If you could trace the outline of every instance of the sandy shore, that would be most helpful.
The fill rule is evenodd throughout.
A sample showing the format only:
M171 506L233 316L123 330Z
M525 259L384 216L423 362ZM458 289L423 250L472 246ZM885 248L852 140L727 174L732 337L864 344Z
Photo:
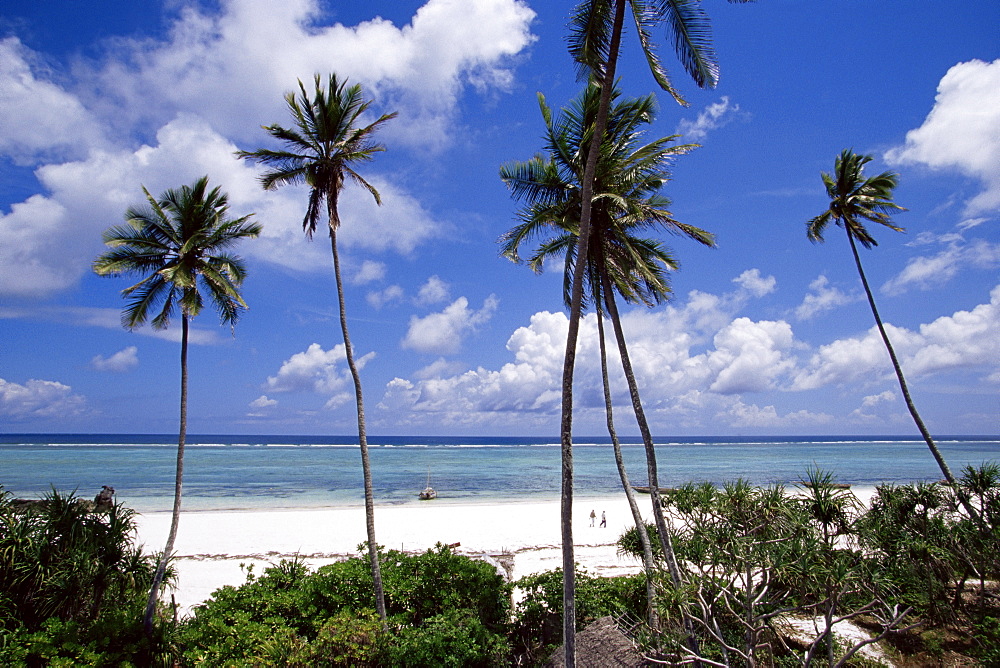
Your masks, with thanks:
M367 539L363 507L340 508L186 512L182 515L175 547L178 581L174 596L183 615L221 586L242 584L246 578L240 565L252 564L258 574L268 565L298 555L312 568L358 554L357 546ZM376 508L376 532L380 544L392 549L418 553L439 543L459 544L455 552L469 555L511 555L513 579L561 567L559 500L526 503L456 504L439 500ZM615 543L620 535L635 523L623 494L610 498L577 500L574 504L574 537L576 562L585 570L596 575L619 575L640 572L640 562L629 557L619 558ZM138 516L139 541L150 551L162 550L169 528L170 512L153 512ZM637 495L645 521L651 521L651 506L648 495ZM861 503L868 504L875 489L863 487L852 490ZM607 527L600 527L601 512L607 515ZM595 527L590 527L590 511L596 511Z
M312 568L357 554L357 545L366 539L364 510L360 507L324 509L186 512L182 515L175 547L178 582L174 597L183 614L223 585L239 585L246 580L240 564L254 564L255 572L282 559L300 555ZM376 531L380 545L409 552L422 551L438 543L461 544L454 551L468 555L510 553L513 557L513 578L561 567L559 501L544 502L458 505L432 501L395 506L376 507ZM605 575L633 573L640 571L637 560L617 557L615 541L633 522L625 496L608 499L584 499L574 503L574 539L577 563L590 573ZM150 551L161 550L169 530L170 512L155 512L138 516L139 540ZM648 496L639 495L640 507L647 519L651 509ZM596 511L595 527L590 527L590 510ZM606 513L607 527L600 527L601 512Z

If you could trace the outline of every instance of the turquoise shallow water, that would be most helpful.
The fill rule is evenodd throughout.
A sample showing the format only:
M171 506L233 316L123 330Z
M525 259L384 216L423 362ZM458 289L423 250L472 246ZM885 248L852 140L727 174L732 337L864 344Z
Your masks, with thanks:
M316 507L360 505L363 499L359 449L349 437L255 436L190 436L185 459L184 505L186 510ZM660 485L675 486L688 481L723 482L741 477L757 484L795 484L811 465L833 472L838 481L860 486L942 478L924 442L907 437L848 437L708 438L664 439L657 444ZM553 438L372 437L369 442L377 504L417 503L416 493L425 486L428 474L441 502L529 501L559 498L560 452ZM90 498L105 484L115 487L119 500L141 511L168 510L172 499L176 442L168 435L100 435L0 434L0 485L17 497L39 497L54 486L61 491L79 490L79 495ZM574 458L576 496L583 498L620 493L620 484L608 439L578 438ZM953 471L958 474L965 465L1000 459L1000 437L942 437L938 442ZM624 445L624 455L633 485L647 484L643 447L633 438Z

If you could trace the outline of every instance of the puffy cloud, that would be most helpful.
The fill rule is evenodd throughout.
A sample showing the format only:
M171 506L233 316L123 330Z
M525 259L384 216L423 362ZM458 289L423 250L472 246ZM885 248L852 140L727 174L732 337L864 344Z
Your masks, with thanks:
M885 402L892 402L896 400L896 394L890 390L886 390L879 394L865 396L862 400L862 407L869 408Z
M0 110L4 122L0 129L0 152L9 156L17 163L28 164L40 159L55 159L61 157L75 157L83 146L104 144L103 133L97 121L76 96L39 74L40 67L29 50L15 36L0 40Z
M354 277L353 282L357 284L362 284L382 280L386 274L386 267L385 263L368 260L364 260Z
M310 85L314 72L349 72L353 82L361 82L383 108L400 110L401 119L387 127L387 137L419 146L436 146L446 142L446 130L462 88L470 84L480 89L506 89L512 80L508 61L534 41L528 27L535 13L520 0L474 0L458 3L448 0L428 0L404 27L378 17L354 26L322 24L319 0L288 0L277 5L267 0L230 0L215 14L190 5L184 8L165 42L120 40L113 60L94 70L89 78L95 88L90 102L110 113L111 108L128 110L155 127L177 111L195 109L226 135L257 137L258 126L285 118L283 96L300 79Z
M704 140L710 131L723 127L741 115L739 104L731 104L728 96L722 96L718 102L709 105L698 114L697 118L693 121L686 119L681 120L676 131L677 134L685 135L685 140L697 141Z
M791 412L780 416L773 405L762 407L737 400L725 411L717 414L716 418L726 421L730 426L737 427L773 428L795 426L812 426L830 424L835 419L832 415L825 413L817 413L805 410Z
M346 364L345 345L338 344L326 352L319 344L313 343L305 351L296 353L283 362L276 375L268 377L264 387L271 392L311 392L319 394L331 394L336 395L351 382L350 374ZM357 366L362 369L367 362L374 358L374 352L356 359Z
M436 304L447 300L450 295L450 286L436 275L430 277L420 288L416 299L416 303L424 305Z
M759 298L771 293L776 289L776 280L774 276L762 277L759 270L755 268L747 270L731 281L737 284L754 296Z
M139 361L136 346L129 346L124 349L117 352L106 358L100 355L93 357L91 361L91 367L99 371L121 373L130 370L138 365Z
M279 401L268 398L267 395L262 395L249 403L249 407L256 409L262 409L271 407L277 405Z
M55 381L31 379L22 385L0 378L0 415L18 421L32 418L57 415L61 416L76 415L84 410L86 403L85 397L72 393L72 387Z
M838 288L829 286L829 281L825 275L820 275L808 285L810 292L806 294L803 301L795 310L796 317L801 320L807 320L818 314L861 299L860 295L856 296L851 296L844 293Z
M947 242L947 247L933 255L916 257L909 260L902 271L883 285L881 289L884 293L891 295L901 294L911 287L916 287L923 290L940 287L954 277L962 269L973 267L993 270L1000 262L1000 244L996 244L980 239L967 243L958 235L949 235L939 240Z
M495 312L499 302L494 295L490 295L479 310L469 310L467 297L460 297L442 311L422 317L411 316L408 332L402 342L403 347L425 353L452 354L459 350L464 335L475 330L478 326L488 321Z
M715 349L704 356L704 363L712 369L715 378L708 390L722 394L731 394L760 391L773 388L776 379L794 367L794 361L785 355L792 346L793 338L791 327L785 322L760 321L755 322L743 317L735 320L714 337Z
M404 292L401 286L397 285L391 285L380 291L374 291L367 293L366 300L373 308L380 309L387 304L395 304L401 302L403 298Z
M888 162L898 164L923 164L933 168L951 168L981 180L984 190L968 202L965 210L970 215L1000 210L1000 59L989 63L977 60L957 64L948 70L939 83L934 106L921 126L907 133L904 145L890 150L884 155Z

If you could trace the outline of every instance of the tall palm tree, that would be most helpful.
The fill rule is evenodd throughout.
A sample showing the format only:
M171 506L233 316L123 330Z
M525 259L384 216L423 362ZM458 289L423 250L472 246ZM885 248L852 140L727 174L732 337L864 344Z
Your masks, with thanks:
M154 328L165 330L178 307L181 315L181 367L180 418L172 515L168 537L150 589L144 620L147 635L151 634L153 615L168 561L173 551L181 508L184 455L187 425L189 320L200 313L204 304L203 290L218 311L222 322L233 327L246 304L239 291L246 274L242 258L225 252L242 239L258 237L262 225L249 220L253 214L234 219L228 218L228 196L217 187L209 191L207 175L192 185L166 191L156 199L143 187L147 205L129 207L125 214L126 224L109 228L103 235L104 243L112 248L94 260L93 269L99 275L140 276L141 281L121 291L129 301L122 314L122 325L131 330L141 326L149 320Z
M671 146L669 136L641 146L642 126L654 120L655 102L652 96L618 102L619 92L613 91L607 132L603 139L594 187L592 236L584 262L580 262L579 220L582 203L583 158L592 139L593 123L602 90L593 84L556 120L543 97L539 96L545 125L547 156L504 166L500 173L515 197L529 203L520 213L521 222L501 238L501 254L519 262L521 245L536 237L547 237L528 259L529 267L540 273L547 258L564 256L563 299L570 304L573 273L583 264L586 301L592 302L598 317L606 413L619 472L637 527L644 527L623 463L614 427L607 375L603 328L604 312L611 317L636 414L643 415L616 304L616 293L627 302L653 306L667 299L670 291L666 271L678 267L667 249L655 240L637 237L636 231L658 229L685 235L707 245L714 244L710 233L676 221L666 207L670 202L657 193L668 176L668 164L674 157L692 150L692 145ZM671 558L673 553L658 502L653 505L663 552ZM652 556L645 533L640 531L647 577L653 574ZM668 558L673 580L680 581L674 559ZM648 437L644 418L639 421ZM651 483L656 481L654 464Z
M898 174L889 171L865 179L864 166L872 160L872 156L855 154L852 149L844 149L836 159L833 173L822 172L822 178L830 202L826 211L807 222L807 235L811 242L823 242L825 228L831 221L845 229L857 269L879 332L887 350L909 413L931 452L947 482L957 492L962 503L973 519L978 521L978 513L960 487L914 405L899 362L879 314L858 253L857 242L869 249L878 244L864 226L864 221L874 222L897 232L905 231L892 223L891 213L906 210L893 201L893 191L898 183Z
M303 183L309 187L309 200L302 227L310 240L325 212L327 219L335 274L340 320L347 362L354 381L365 500L367 540L374 586L377 611L384 624L386 613L374 520L374 503L361 382L348 329L337 241L340 218L338 208L339 197L347 179L367 190L380 206L381 200L378 191L354 169L357 164L371 161L375 154L386 149L373 140L374 132L397 114L385 114L363 127L358 123L372 103L363 99L361 85L349 85L331 73L325 86L317 73L312 97L300 79L298 96L294 91L285 95L285 101L294 123L291 129L275 124L263 128L285 146L283 150L238 151L239 157L259 162L270 167L259 179L263 187L270 191L282 185Z
M595 137L603 137L607 124L626 11L630 7L643 53L657 84L681 104L685 102L671 84L667 73L656 53L651 33L660 23L665 23L676 53L684 68L699 87L714 87L718 80L719 69L711 43L710 22L700 6L700 0L583 0L575 9L571 19L570 52L577 64L579 74L596 82L603 89L594 128ZM562 460L562 529L564 569L572 559L571 551L567 554L566 544L572 545L572 386L583 289L583 266L577 264L572 283L569 323L563 368L560 436ZM587 156L581 185L583 204L580 217L580 253L585 256L590 242L591 208L600 141L592 143ZM564 583L564 609L575 615L575 607L572 602L572 581ZM574 634L571 630L566 645L566 661L569 668L575 665ZM575 622L564 620L564 630L570 628ZM747 2L751 0L728 0L732 2Z

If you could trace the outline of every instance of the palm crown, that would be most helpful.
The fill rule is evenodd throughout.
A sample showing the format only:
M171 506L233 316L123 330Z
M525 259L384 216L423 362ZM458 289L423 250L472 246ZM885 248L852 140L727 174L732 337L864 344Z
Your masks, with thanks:
M709 246L714 243L710 233L675 220L667 207L670 201L658 192L669 176L668 166L672 159L693 149L694 145L669 145L675 137L665 137L643 145L641 126L654 120L655 102L652 96L617 101L621 94L615 89L607 128L601 148L594 187L591 240L588 246L585 279L592 302L599 308L602 282L607 281L626 301L651 305L661 302L670 294L666 271L677 266L668 249L655 239L641 238L637 233L659 229L682 234ZM573 267L577 259L577 246L582 205L581 188L585 159L591 142L601 89L593 83L556 119L541 94L538 99L546 126L545 139L548 155L505 165L500 174L515 198L529 202L519 213L520 223L500 238L502 256L521 262L520 246L537 237L546 238L527 258L528 266L541 273L545 259L565 256L564 301L569 304Z
M228 219L228 197L217 187L209 191L207 175L192 185L166 191L156 199L143 187L148 205L129 207L125 214L126 224L110 228L103 235L104 243L112 248L94 260L93 270L100 275L142 275L142 280L122 291L129 301L121 316L123 325L130 329L143 325L154 310L160 309L152 318L151 325L158 329L166 328L175 309L179 307L185 317L197 316L204 304L201 288L205 289L224 323L234 324L246 304L238 291L246 274L242 259L225 251L242 239L258 236L262 226L249 220L253 214L234 219Z
M807 235L812 242L822 242L826 226L832 221L844 227L852 239L856 240L868 249L878 244L863 225L865 220L878 223L893 230L901 232L905 229L892 224L890 213L906 210L893 202L893 191L898 183L898 175L890 171L865 179L863 166L872 160L872 156L855 154L852 149L844 149L836 159L833 173L822 172L822 177L830 203L828 209L807 223Z
M299 93L291 92L284 97L295 124L291 129L275 124L263 127L269 134L284 144L285 150L259 149L251 152L239 151L236 155L266 164L272 168L260 177L261 185L268 190L291 183L304 183L312 189L302 227L310 238L315 233L325 202L331 228L336 229L340 224L337 202L346 178L350 179L370 192L378 204L382 202L378 191L353 169L353 164L372 160L374 153L385 151L384 147L373 140L373 134L383 123L395 117L396 113L384 114L368 125L356 128L358 120L370 107L371 101L364 100L360 84L349 86L332 73L325 88L319 74L314 79L315 88L311 98L302 81L298 81Z

